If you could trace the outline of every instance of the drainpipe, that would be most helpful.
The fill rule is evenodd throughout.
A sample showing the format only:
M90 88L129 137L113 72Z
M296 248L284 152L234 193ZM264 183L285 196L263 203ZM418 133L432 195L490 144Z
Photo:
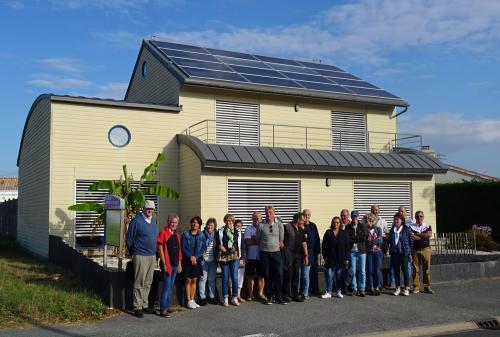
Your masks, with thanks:
M390 117L390 119L393 119L403 114L408 110L408 106L405 106L403 110L398 113L394 116Z

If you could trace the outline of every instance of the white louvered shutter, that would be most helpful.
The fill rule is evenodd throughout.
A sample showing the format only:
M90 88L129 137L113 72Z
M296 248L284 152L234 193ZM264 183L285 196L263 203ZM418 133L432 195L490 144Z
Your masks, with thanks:
M78 244L78 238L103 237L104 235L104 226L98 226L94 232L94 221L98 215L96 212L76 212L75 219L75 235ZM76 204L81 203L90 202L103 204L105 195L109 194L106 190L90 191L88 190L89 186L98 181L96 180L76 180ZM157 209L158 209L158 196L147 195L145 199L154 201ZM146 182L143 184L147 187L158 185L156 181ZM132 182L131 185L135 187L139 182Z
M276 210L276 216L281 218L284 223L291 221L293 217L293 214L300 211L300 186L298 181L236 180L228 180L228 211L237 219L241 219L245 227L252 223L252 214L255 210L261 212L263 217L265 216L265 205L273 205Z
M394 214L397 213L399 206L405 206L410 217L412 213L411 183L380 183L354 182L354 209L359 210L360 212L360 216L369 213L373 204L378 204L380 207L380 216L391 226Z
M259 104L253 104L223 101L222 101L216 100L216 144L223 144L249 146L259 146Z
M332 140L332 149L335 151L345 151L366 152L367 147L366 145L367 141L366 136L366 113L350 112L337 112L333 111L331 114Z

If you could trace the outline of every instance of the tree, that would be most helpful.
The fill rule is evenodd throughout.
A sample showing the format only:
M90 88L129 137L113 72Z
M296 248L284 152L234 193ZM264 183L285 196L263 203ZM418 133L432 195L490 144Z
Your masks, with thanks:
M151 181L155 179L159 163L165 159L164 154L158 153L156 160L145 168L138 185L132 185L133 177L128 174L127 166L123 164L123 175L117 180L107 180L99 181L89 186L89 191L107 190L109 194L115 195L124 199L125 203L125 234L129 223L136 214L143 208L146 195L155 195L175 200L179 199L179 193L170 187L157 185L158 186L144 186L144 182ZM88 202L90 203L82 203L69 206L68 209L72 211L93 211L98 213L98 216L94 222L94 230L104 223L105 213L103 204Z

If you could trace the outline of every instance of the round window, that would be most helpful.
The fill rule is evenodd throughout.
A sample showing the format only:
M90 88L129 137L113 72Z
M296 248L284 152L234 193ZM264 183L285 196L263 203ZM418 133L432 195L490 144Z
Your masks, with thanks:
M109 130L108 135L109 142L114 146L119 147L123 147L127 146L130 142L131 138L131 134L130 132L125 126L121 125L115 125Z
M145 60L142 64L142 76L145 77L146 77L147 73L147 63Z

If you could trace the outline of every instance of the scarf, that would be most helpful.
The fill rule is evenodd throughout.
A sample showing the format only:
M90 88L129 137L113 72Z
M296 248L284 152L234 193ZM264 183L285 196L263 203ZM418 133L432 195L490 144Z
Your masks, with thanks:
M214 241L215 235L215 231L211 233L210 233L207 231L205 231L205 235L207 239L207 246L209 246Z
M232 248L234 245L234 230L232 229L230 229L226 226L224 230L226 235L228 238L228 248Z
M399 228L399 229L395 226L395 243L397 246L400 238L400 234L402 230L404 225L401 225Z

